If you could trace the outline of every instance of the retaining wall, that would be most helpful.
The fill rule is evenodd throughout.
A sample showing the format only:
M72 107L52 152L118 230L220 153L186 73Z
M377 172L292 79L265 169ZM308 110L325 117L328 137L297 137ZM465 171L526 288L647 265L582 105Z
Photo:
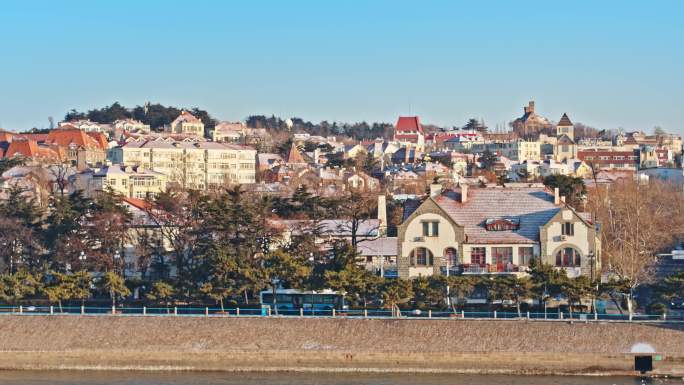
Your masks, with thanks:
M347 319L284 318L93 316L1 316L0 321L0 369L123 369L226 370L361 371L418 372L585 374L632 374L634 360L630 350L637 343L649 344L663 360L654 362L656 373L684 376L684 327L664 324L607 323L477 320Z

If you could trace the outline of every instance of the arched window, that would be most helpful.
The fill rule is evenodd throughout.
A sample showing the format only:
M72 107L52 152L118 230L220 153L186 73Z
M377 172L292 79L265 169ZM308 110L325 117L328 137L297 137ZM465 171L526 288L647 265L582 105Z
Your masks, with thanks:
M444 250L444 252L445 262L451 267L458 265L459 261L458 260L458 252L455 248L449 247Z
M557 252L556 256L556 267L577 267L581 266L581 256L579 252L575 249L571 247L564 247Z
M411 251L410 256L410 261L411 265L416 266L432 266L434 263L434 258L432 253L429 249L422 247L418 247Z

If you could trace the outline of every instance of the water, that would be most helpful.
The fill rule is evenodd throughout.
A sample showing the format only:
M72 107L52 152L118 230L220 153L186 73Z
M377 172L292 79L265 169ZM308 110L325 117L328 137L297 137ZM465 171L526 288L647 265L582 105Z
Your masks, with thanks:
M627 385L654 384L683 384L683 379L670 380L652 379L643 380L630 377L573 377L539 376L431 375L406 374L402 375L358 374L305 374L283 373L167 372L162 373L152 372L95 372L57 371L0 371L0 385Z

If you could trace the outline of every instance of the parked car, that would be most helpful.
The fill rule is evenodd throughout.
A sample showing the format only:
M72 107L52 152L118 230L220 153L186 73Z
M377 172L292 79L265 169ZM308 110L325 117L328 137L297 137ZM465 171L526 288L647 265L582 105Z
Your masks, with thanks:
M670 301L670 308L673 309L677 309L684 310L684 298L675 298Z

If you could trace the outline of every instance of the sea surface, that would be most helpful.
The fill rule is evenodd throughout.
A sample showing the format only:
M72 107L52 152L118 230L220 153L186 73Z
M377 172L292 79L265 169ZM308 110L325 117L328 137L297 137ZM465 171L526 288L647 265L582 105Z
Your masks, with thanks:
M628 377L571 377L549 376L509 376L487 375L439 375L407 374L403 375L343 374L248 373L204 372L124 372L60 371L0 371L0 385L450 385L614 385L669 384L683 384L684 380L680 378L667 380L659 379L643 379Z

